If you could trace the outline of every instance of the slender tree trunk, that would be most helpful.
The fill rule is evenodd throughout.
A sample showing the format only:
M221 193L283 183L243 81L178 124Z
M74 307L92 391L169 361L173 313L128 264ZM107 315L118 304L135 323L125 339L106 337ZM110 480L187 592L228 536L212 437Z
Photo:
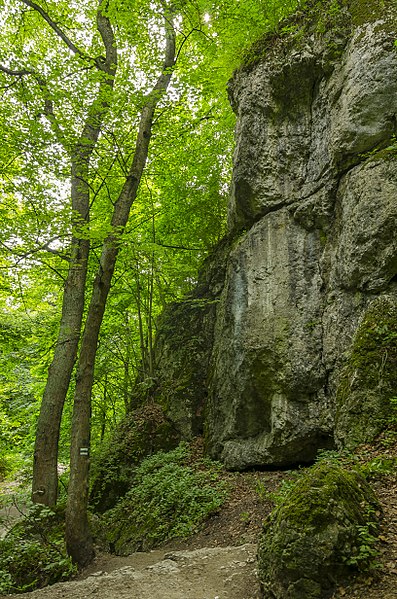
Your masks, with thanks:
M131 383L130 385L131 379L130 371L131 367L130 342L130 330L129 313L130 312L126 311L125 316L125 325L124 329L127 340L125 355L123 362L124 375L123 378L123 397L125 410L126 414L129 411Z
M63 305L60 328L52 362L49 368L47 381L43 396L37 425L34 454L32 496L34 502L52 506L56 504L58 489L58 481L57 468L59 432L63 408L77 352L84 306L84 297L89 247L89 241L73 239L71 262L64 290Z
M154 362L153 339L153 320L152 316L153 308L154 281L154 254L152 254L151 272L148 287L148 316L147 320L148 326L148 354L149 376L152 377L154 376Z
M108 401L108 381L107 374L105 374L104 386L103 393L103 402L101 414L101 421L100 438L101 444L105 438L106 424L107 407Z
M119 249L120 237L127 223L131 207L136 197L138 188L147 159L155 109L160 99L167 89L171 77L175 59L175 33L171 16L167 15L165 19L166 39L165 59L162 72L156 84L148 97L142 111L133 160L127 179L115 204L112 220L112 234L105 239L102 249L99 269L94 281L92 294L83 335L78 366L73 410L70 467L71 473L66 514L66 542L67 550L73 561L81 566L88 564L95 557L87 517L91 403L91 396L94 374L94 368L98 339L113 274Z
M98 95L89 108L87 118L79 140L72 152L71 163L71 198L73 235L72 239L69 270L65 283L60 328L43 396L37 427L34 454L32 496L34 502L52 506L56 504L58 488L57 468L59 433L64 404L77 354L84 308L87 268L90 245L88 238L90 191L88 183L90 160L99 136L104 116L108 108L107 102L103 100L108 89L113 89L117 58L113 34L109 21L101 12L102 0L99 0L97 19L97 25L106 49L106 61L97 65L104 75L98 91ZM47 112L53 126L55 117L51 104Z

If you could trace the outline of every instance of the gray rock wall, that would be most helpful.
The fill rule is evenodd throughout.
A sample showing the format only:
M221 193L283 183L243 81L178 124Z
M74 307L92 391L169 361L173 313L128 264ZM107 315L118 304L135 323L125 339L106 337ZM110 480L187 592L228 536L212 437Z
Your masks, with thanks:
M225 286L217 315L211 373L207 439L211 453L232 468L245 468L260 465L284 465L313 459L319 447L330 447L335 441L349 445L349 430L355 431L355 442L364 441L379 430L381 423L370 430L358 422L357 409L335 409L342 375L353 349L354 334L374 301L383 294L396 304L397 242L397 144L395 140L397 95L397 54L393 44L396 37L390 22L380 19L356 27L348 18L326 36L313 34L295 41L279 40L253 68L242 69L231 83L230 96L238 118L229 223L231 231L245 231L229 257ZM371 391L370 421L384 416L385 384ZM348 404L350 393L344 393L343 403Z
M393 316L397 302L397 85L396 18L392 0L380 4L372 0L340 0L338 10L334 1L313 0L310 13L289 22L290 34L266 39L252 60L236 74L230 86L230 100L237 115L236 146L229 214L229 241L210 262L209 274L216 272L216 291L210 287L192 298L193 323L198 354L194 356L194 345L185 338L190 324L184 321L183 341L174 352L176 339L159 336L166 355L159 372L183 372L189 400L169 398L168 410L185 436L200 428L197 418L192 425L192 409L200 405L200 418L204 418L207 447L212 456L223 460L228 467L237 469L270 465L282 466L312 460L320 448L354 444L371 439L384 424L397 370L397 319ZM375 338L382 351L362 348L362 340Z

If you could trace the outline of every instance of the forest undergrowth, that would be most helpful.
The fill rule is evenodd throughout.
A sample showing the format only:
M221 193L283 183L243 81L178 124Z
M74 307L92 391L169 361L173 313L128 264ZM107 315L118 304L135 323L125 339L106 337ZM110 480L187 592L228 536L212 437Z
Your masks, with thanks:
M159 547L165 550L194 550L211 547L231 547L251 543L256 544L265 518L308 468L273 471L227 472L219 465L203 457L201 439L189 447L185 444L170 452L156 454L143 462L137 477L137 484L116 507L101 517L93 516L97 552L102 566L113 559L112 551L124 556L136 551ZM366 568L358 568L358 575L350 584L337 589L333 599L393 599L397 580L397 434L389 428L374 444L362 446L354 453L330 451L320 452L318 460L338 461L348 468L360 469L373 486L380 503L380 528L375 536L363 530L361 554L365 558ZM25 492L3 481L0 496L3 518L11 506L25 513L0 543L0 593L21 593L59 581L74 578L78 573L65 554L63 539L63 501L55 512L40 506L30 506ZM120 536L121 523L129 520L131 524L127 537ZM86 576L83 570L78 578Z

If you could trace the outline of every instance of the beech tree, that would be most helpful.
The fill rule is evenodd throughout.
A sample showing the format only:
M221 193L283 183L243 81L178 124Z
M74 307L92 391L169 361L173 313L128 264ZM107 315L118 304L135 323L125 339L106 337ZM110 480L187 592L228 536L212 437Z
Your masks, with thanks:
M88 471L89 465L91 394L97 343L119 247L119 240L127 223L131 205L135 199L147 158L155 109L168 88L175 62L175 31L173 23L173 8L164 2L160 8L163 12L165 45L163 63L158 77L151 90L143 96L134 152L121 189L113 205L109 231L103 242L99 264L94 281L83 334L80 334L83 316L90 240L88 232L90 217L90 163L101 131L104 118L111 104L118 60L117 44L108 12L110 3L99 0L96 15L96 27L102 42L104 53L94 55L76 45L47 9L34 2L23 0L23 4L39 15L51 31L71 53L85 63L85 69L96 69L96 79L92 95L84 111L84 117L79 133L73 143L65 136L63 128L57 117L56 104L46 75L35 66L15 66L1 65L2 72L21 81L26 77L31 77L41 93L43 105L42 112L53 131L56 140L70 156L71 222L72 236L67 258L69 265L64 287L61 322L41 406L35 446L32 499L48 505L54 505L57 497L57 448L62 411L77 353L78 346L81 341L75 386L71 449L71 475L66 516L66 540L68 552L76 562L82 565L91 561L93 554L86 513L88 494Z
M94 557L87 519L91 400L98 340L118 256L128 244L131 210L140 194L141 204L150 203L151 249L148 253L150 266L141 271L134 252L136 305L141 323L142 293L139 278L149 276L146 335L140 330L141 356L146 357L147 375L151 375L152 310L156 267L153 247L161 245L161 231L175 231L175 223L190 221L196 205L193 200L183 213L186 199L208 197L208 213L184 232L184 240L168 238L169 247L204 254L211 242L196 247L191 241L194 226L209 240L221 235L227 177L233 120L224 91L227 78L241 59L240 49L297 2L225 0L221 3L204 0L152 0L104 0L32 2L28 0L1 0L3 35L0 44L1 125L6 134L0 153L4 195L8 203L4 247L20 266L30 259L37 271L39 263L55 275L48 293L59 297L59 278L62 282L60 321L38 419L34 457L32 500L52 507L57 501L58 440L63 408L68 391L74 394L70 459L71 473L68 497L66 537L69 554L78 564L86 564ZM208 152L184 157L190 136L206 132ZM155 127L156 135L143 190L141 184ZM156 231L154 216L159 205L168 206ZM193 166L202 169L201 177L192 173ZM217 235L206 232L210 222Z

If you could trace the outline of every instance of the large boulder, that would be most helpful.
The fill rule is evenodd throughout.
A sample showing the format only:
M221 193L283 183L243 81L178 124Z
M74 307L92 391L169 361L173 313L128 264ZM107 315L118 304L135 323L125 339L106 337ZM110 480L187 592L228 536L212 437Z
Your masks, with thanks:
M347 383L346 363L356 354L353 347L357 332L373 302L386 300L392 311L397 307L397 157L395 107L397 99L396 6L388 0L382 4L355 0L309 2L308 14L299 14L285 25L286 35L268 37L253 49L248 63L237 72L230 86L230 96L237 118L232 194L229 209L229 228L239 238L229 255L224 289L217 309L208 404L207 441L211 454L233 469L311 461L319 447L330 447L334 442L336 421L336 443L352 445L368 439L379 427L365 433L365 423L385 412L392 386L370 383L370 393L365 395L364 378L360 393ZM374 369L380 361L369 350L367 358L375 357ZM361 423L352 424L356 415ZM349 429L354 437L349 444Z
M273 512L265 523L258 551L259 574L265 599L323 599L331 597L336 586L359 569L368 566L374 550L372 543L376 529L377 502L371 489L359 473L346 470L336 464L323 462L307 471L288 492L281 503Z

